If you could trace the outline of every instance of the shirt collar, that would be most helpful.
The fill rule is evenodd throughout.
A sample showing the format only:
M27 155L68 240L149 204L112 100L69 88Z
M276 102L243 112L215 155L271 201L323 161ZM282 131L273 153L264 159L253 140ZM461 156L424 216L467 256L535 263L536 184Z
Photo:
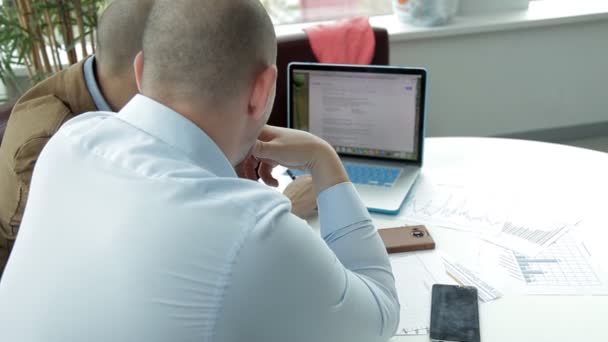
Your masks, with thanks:
M112 112L111 108L104 97L98 85L94 68L95 64L95 56L90 56L85 62L83 67L84 69L84 76L87 87L90 94L96 106L99 111L103 111Z
M140 129L172 146L188 156L194 162L218 176L223 177L237 177L236 172L222 151L210 137L200 128L183 116L164 105L152 99L142 95L137 95L117 114L118 118Z

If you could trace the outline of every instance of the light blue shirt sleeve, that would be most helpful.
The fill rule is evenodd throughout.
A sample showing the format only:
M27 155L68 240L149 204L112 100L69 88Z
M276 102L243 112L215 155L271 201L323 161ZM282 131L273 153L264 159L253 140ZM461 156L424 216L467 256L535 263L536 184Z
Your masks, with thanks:
M229 288L225 294L223 309L218 318L217 326L218 340L227 341L303 341L360 342L386 341L393 335L399 320L399 306L392 273L386 250L352 184L342 183L325 190L319 195L318 202L320 215L322 238L304 221L291 214L286 208L278 208L260 217L256 227L245 242L235 261ZM273 327L264 330L258 327Z

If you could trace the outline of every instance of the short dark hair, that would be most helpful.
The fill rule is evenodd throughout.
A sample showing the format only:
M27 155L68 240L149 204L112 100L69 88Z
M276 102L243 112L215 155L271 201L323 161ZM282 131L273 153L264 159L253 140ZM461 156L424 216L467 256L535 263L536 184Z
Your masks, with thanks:
M202 99L212 106L220 105L233 96L244 90L262 68L275 64L277 44L273 25L266 11L258 0L157 0L149 16L143 40L144 67L142 84L144 95L149 88L162 92L162 96L174 99Z
M138 52L142 50L142 46L143 34L148 16L155 0L113 0L103 12L100 17L97 27L97 39L96 59L97 63L103 65L104 70L108 71L114 75L120 75L128 71L132 71L134 59Z

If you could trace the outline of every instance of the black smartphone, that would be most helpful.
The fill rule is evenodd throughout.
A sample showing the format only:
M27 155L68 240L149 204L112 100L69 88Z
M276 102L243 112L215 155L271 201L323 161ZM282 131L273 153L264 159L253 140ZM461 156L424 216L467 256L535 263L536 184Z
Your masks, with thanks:
M477 289L469 286L460 286L452 285L434 284L432 288L432 294L430 332L430 337L432 341L441 341L480 342L480 337L478 301Z

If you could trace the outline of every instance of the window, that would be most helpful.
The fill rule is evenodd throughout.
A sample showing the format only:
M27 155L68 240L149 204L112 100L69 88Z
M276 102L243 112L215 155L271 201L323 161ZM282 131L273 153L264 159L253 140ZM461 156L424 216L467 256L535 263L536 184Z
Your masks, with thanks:
M392 2L388 0L292 0L260 0L266 8L275 24L286 24L344 18L362 15L368 16L386 14L392 13Z

